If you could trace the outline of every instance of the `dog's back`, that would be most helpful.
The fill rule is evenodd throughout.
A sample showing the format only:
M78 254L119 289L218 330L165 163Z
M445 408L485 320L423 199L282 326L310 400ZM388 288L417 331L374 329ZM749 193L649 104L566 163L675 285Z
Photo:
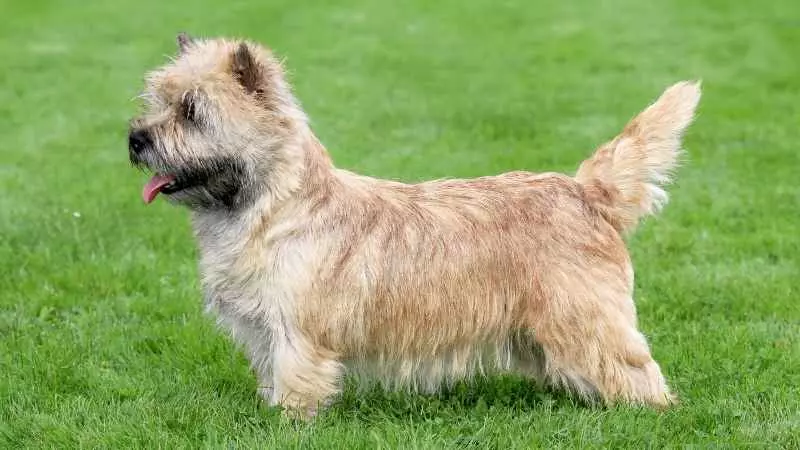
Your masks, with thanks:
M595 308L607 308L607 304L581 299L596 296L606 290L629 293L632 275L627 250L618 232L593 208L580 184L566 175L517 172L499 176L406 185L356 177L341 184L306 222L309 242L316 242L316 281L297 313L302 327L317 346L335 349L358 369L392 385L406 385L433 392L444 381L459 379L477 372L512 369L533 350L532 330L542 328L551 311L579 306L582 312L571 320L577 324L594 321ZM632 304L614 305L633 317Z
M432 392L442 383L479 372L520 368L530 375L568 386L589 398L620 399L665 405L672 398L641 334L635 329L636 317L632 296L633 269L621 234L632 229L641 216L653 212L666 197L661 188L680 151L680 135L691 119L699 92L694 84L680 84L667 91L663 97L626 127L623 133L581 166L575 179L565 175L518 172L476 179L435 181L411 185L368 178L340 171L324 185L324 196L308 202L311 208L292 211L291 216L305 227L302 234L314 245L314 280L296 313L301 327L314 346L332 349L355 368L389 384L408 385Z

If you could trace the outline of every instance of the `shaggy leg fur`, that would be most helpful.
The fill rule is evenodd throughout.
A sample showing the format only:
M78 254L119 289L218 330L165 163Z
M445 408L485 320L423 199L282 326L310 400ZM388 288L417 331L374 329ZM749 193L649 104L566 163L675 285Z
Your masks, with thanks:
M527 366L521 366L523 372L535 378L543 377L554 386L565 388L588 400L600 400L609 405L619 401L665 407L673 401L659 367L652 357L646 340L636 327L635 313L628 280L622 275L616 281L607 277L592 280L591 271L582 271L571 282L554 284L549 287L556 300L551 303L556 306L547 309L544 316L532 318L528 325L534 330L535 339L541 350L535 345L530 347L525 359ZM597 271L598 275L614 273L608 269Z
M547 361L544 349L534 338L535 332L524 331L517 334L512 340L512 348L516 371L522 375L531 379L539 384L543 384L547 383L547 372L546 374Z
M270 402L284 406L286 414L293 417L306 418L315 416L319 408L323 407L329 399L340 391L340 380L343 370L342 366L330 352L311 347L302 336L283 333L276 339L275 352L273 356L274 388Z

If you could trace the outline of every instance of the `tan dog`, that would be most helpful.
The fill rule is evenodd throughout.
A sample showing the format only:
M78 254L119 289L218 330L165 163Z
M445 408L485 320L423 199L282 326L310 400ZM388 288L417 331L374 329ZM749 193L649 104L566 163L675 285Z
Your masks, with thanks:
M445 383L475 374L512 370L609 404L619 401L664 407L673 399L643 335L638 331L633 296L633 269L623 238L646 215L655 213L668 199L662 188L679 157L681 135L690 123L700 96L698 83L677 83L578 168L576 176L519 172L467 180L434 181L412 185L360 176L334 167L324 147L316 139L273 54L255 43L222 39L196 40L180 35L180 57L149 75L145 92L146 114L132 123L129 141L131 162L156 173L142 192L147 203L160 193L190 209L200 250L202 282L208 308L246 349L266 400L305 416L338 392L346 371L396 385L432 391Z

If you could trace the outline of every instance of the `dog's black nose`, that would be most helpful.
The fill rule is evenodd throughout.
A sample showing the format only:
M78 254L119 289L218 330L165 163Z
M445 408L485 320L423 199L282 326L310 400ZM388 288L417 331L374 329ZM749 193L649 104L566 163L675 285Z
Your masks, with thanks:
M131 152L138 154L148 146L151 145L151 140L149 134L146 130L142 129L137 129L129 131L129 148Z

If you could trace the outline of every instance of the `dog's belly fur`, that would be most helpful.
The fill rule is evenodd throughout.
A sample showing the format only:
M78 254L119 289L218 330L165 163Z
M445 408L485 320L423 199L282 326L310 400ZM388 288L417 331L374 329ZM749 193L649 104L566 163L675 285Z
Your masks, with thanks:
M332 182L328 191L310 193L310 197L272 220L269 227L248 236L200 232L204 285L212 308L247 351L256 371L268 380L276 358L293 358L292 348L312 349L317 362L330 361L335 371L341 362L354 374L374 378L389 386L405 386L433 392L443 383L479 373L517 369L529 375L563 383L591 395L594 388L581 381L586 375L554 366L534 339L545 338L556 353L560 345L573 358L600 360L596 348L607 343L580 345L560 339L593 338L592 328L608 322L621 323L620 339L639 339L631 297L632 271L624 242L610 224L585 201L583 189L571 178L556 174L509 173L502 176L409 185L380 181L339 171L342 183ZM641 353L617 357L650 360L645 346Z

